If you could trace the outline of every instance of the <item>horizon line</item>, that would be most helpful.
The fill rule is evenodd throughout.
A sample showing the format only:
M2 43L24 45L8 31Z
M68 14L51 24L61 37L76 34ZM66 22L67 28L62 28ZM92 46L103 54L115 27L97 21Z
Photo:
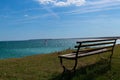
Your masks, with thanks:
M47 40L60 39L98 39L111 38L120 39L120 36L111 36L105 37L106 36L102 37L85 37L77 38L79 37L73 38L44 38L36 39L38 38L34 39L27 39L23 40L25 39L21 40L1 40L0 42L13 41L25 41L38 40Z

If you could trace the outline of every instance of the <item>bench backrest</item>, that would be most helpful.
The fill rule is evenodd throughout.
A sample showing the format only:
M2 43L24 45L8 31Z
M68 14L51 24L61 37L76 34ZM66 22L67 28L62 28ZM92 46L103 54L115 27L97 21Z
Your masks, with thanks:
M103 52L107 52L112 51L113 52L114 47L116 43L116 39L99 39L97 40L91 40L81 41L77 41L77 43L78 45L74 47L77 49L76 52L77 53L76 56L79 54L84 54L90 52L101 50L104 50L99 53Z

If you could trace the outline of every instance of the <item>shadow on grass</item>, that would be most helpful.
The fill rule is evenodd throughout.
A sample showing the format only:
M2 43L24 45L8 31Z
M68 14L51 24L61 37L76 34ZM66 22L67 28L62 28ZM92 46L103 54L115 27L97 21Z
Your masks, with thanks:
M77 69L76 72L72 73L74 72L67 72L63 74L60 74L55 76L48 80L95 80L95 78L99 76L104 74L105 73L109 70L110 70L110 65L107 60L101 60L99 61L94 64L88 65Z

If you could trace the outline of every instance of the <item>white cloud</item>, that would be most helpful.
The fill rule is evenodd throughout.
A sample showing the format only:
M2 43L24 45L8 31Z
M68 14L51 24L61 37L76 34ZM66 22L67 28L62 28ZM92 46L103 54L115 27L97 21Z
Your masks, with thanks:
M65 6L70 6L71 5L80 6L84 4L85 4L86 1L84 0L68 0L64 1L54 0L35 0L37 1L41 4L47 5L45 4L51 4L55 6L62 6L60 7Z
M112 3L116 3L120 2L120 0L98 0L100 1L95 1L91 2L93 1L88 2L89 5L103 5L106 4L104 5Z
M92 12L90 13L95 12L103 11L116 9L120 9L120 0L101 0L95 1L97 0L93 1L89 1L91 0L85 2L87 3L83 6L85 7L82 7L72 10L65 12L62 13L65 14L63 13L67 14L71 14L69 15L74 14L81 14L88 13Z
M53 16L54 17L59 18L59 17L56 12L55 12L50 8L46 6L44 6L44 9L49 12L49 14Z
M41 3L39 4L46 4L55 3L55 0L35 0Z

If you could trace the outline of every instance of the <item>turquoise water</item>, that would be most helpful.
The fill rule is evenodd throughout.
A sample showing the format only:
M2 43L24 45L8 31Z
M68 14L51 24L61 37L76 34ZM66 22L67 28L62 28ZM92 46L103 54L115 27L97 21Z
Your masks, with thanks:
M17 58L27 56L38 54L44 54L53 52L58 51L64 50L70 48L74 48L74 45L77 43L75 42L82 39L41 39L39 40L34 40L18 41L1 41L0 44L0 59L13 58Z

